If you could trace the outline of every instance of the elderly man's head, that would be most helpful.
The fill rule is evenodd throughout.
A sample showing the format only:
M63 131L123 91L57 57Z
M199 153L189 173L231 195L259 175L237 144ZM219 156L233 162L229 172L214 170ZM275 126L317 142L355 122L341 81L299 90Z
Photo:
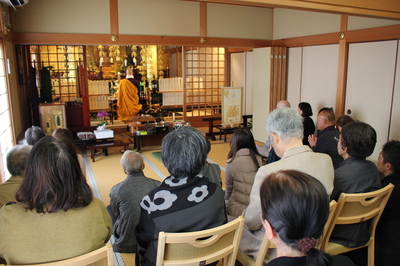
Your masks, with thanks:
M303 126L302 119L296 110L287 107L283 107L274 110L268 115L266 124L266 128L269 133L271 139L271 143L275 150L275 151L280 158L288 147L292 145L302 145L303 131Z
M200 173L205 163L210 146L208 140L202 135L200 131L189 126L184 126L172 131L165 136L162 142L162 158L163 162L170 174L176 178L193 177Z
M330 126L335 125L335 117L334 113L332 109L327 109L319 112L317 120L317 126L318 130L322 130Z
M32 126L25 131L25 140L26 144L30 145L34 145L38 140L45 136L45 134L41 128L37 126Z
M128 151L125 151L121 158L120 163L123 169L126 174L130 174L141 171L144 169L144 164L142 156L137 152L135 152L131 150L126 150Z
M278 101L275 108L277 109L282 107L286 107L290 108L291 107L290 103L286 100L282 100Z
M7 168L9 172L12 176L19 176L24 175L25 167L27 159L32 148L32 146L28 145L15 145L9 152L6 159L7 161Z

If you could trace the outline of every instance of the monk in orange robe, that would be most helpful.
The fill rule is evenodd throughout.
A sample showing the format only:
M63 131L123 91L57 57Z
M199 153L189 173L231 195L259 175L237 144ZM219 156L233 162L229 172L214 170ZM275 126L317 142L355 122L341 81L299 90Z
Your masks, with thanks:
M143 105L139 104L138 89L132 82L126 79L122 79L118 86L118 93L117 110L118 120L125 120L129 119L135 115L141 110L142 106Z

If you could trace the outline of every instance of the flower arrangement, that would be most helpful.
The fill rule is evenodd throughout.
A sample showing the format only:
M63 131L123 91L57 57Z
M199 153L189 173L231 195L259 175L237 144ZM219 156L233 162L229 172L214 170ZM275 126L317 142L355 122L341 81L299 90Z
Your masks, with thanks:
M100 119L100 123L99 123L95 126L101 127L105 127L105 125L109 124L107 123L109 122L105 121L105 117L110 115L105 111L101 111L103 112L98 112L97 117L101 118Z

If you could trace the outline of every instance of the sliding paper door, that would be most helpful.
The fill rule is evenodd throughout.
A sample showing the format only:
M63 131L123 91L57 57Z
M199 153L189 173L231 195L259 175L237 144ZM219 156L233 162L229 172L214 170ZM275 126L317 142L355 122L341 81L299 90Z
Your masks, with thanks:
M392 104L392 97L394 86L396 55L398 45L396 41L384 41L382 42L377 42L350 44L349 49L347 84L345 108L345 113L350 115L355 119L368 123L376 130L378 139L374 152L369 159L376 161L383 144L388 140L388 136L391 112Z

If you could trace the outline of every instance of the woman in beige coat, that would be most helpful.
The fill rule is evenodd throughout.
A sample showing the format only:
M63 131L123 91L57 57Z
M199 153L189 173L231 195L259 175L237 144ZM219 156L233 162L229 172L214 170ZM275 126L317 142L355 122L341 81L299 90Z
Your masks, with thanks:
M231 149L228 155L225 174L225 197L228 216L239 217L249 204L249 198L255 175L259 167L263 165L262 156L258 153L253 136L250 130L246 128L239 128L233 133L231 143Z

